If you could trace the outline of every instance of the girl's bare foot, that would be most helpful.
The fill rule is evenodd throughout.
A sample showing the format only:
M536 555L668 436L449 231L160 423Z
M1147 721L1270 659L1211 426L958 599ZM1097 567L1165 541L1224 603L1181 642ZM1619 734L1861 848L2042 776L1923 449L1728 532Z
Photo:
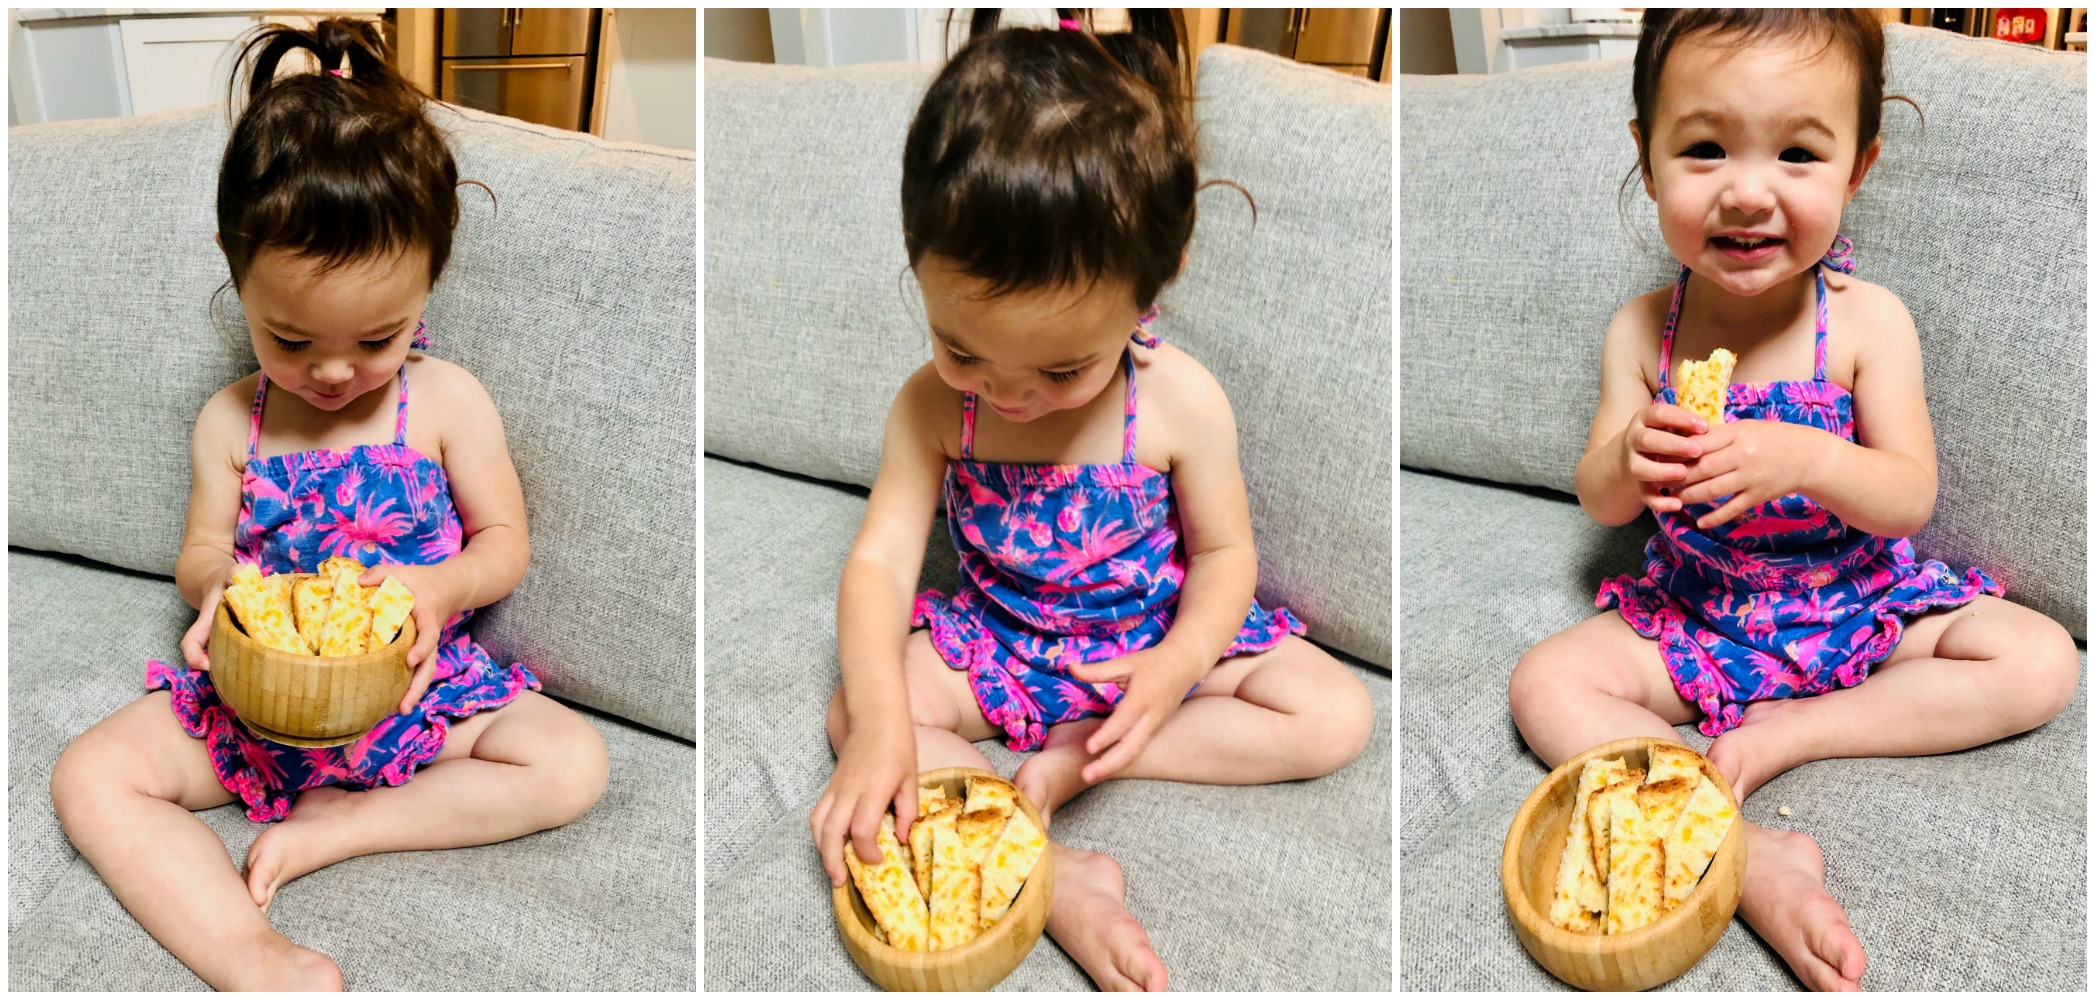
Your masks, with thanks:
M1776 949L1807 988L1816 991L1859 991L1866 960L1861 943L1849 927L1843 910L1824 888L1823 859L1816 842L1802 833L1766 829L1740 819L1748 836L1746 866L1740 912L1763 940ZM1062 886L1057 880L1057 900Z
M300 947L274 932L254 949L254 961L242 967L239 980L221 985L222 989L249 991L258 990L281 991L342 991L344 987L340 971L333 961L321 953Z
M265 914L276 890L293 879L343 859L336 845L352 811L355 793L333 786L321 786L301 792L286 818L261 833L248 850L246 881L251 896Z
M1791 722L1803 705L1800 700L1781 699L1750 703L1745 709L1739 726L1722 734L1712 742L1706 755L1731 784L1736 798L1743 802L1764 783L1800 763L1817 758L1799 755L1798 748L1804 745Z
M1086 972L1102 991L1163 991L1168 985L1164 964L1151 947L1145 931L1124 906L1124 879L1117 863L1104 854L1070 849L1050 842L1055 876L1054 892L1045 930Z
M1085 743L1106 721L1103 716L1049 726L1042 748L1022 763L1014 775L1013 782L1034 804L1045 824L1051 823L1050 813L1089 786L1081 777L1082 768L1098 758L1085 750Z

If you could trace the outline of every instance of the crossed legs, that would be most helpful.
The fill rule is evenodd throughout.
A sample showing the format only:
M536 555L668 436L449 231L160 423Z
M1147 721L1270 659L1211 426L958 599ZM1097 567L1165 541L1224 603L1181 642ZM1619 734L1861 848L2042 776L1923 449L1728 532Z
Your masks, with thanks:
M1114 777L1149 778L1219 784L1254 784L1324 775L1347 764L1363 750L1373 727L1372 706L1364 687L1344 667L1313 645L1291 635L1272 651L1225 660L1210 673L1197 692L1154 735L1145 751ZM1124 882L1118 864L1104 854L1070 849L1051 841L1057 880L1046 930L1101 988L1111 990L1163 990L1168 983L1164 965L1124 903ZM951 669L931 647L926 631L910 635L904 657L920 771L959 765L995 771L973 742L1003 735L984 719L963 672ZM1087 787L1078 774L1094 757L1083 752L1083 741L1103 721L1091 719L1050 726L1046 746L1023 763L1014 779L1051 825L1053 810ZM841 748L848 731L840 688L829 707L828 728L833 748Z
M2070 699L2078 680L2077 654L2065 630L2041 615L2003 600L1983 595L1966 607L1913 619L1894 653L1862 685L1807 698L1751 704L1740 726L1713 741L1707 757L1723 772L1742 801L1769 779L1804 762L1835 757L1922 755L1969 748L2042 725ZM1563 631L1531 649L1515 667L1508 693L1516 723L1532 750L1552 767L1594 745L1631 735L1679 739L1672 726L1696 720L1702 713L1675 692L1655 642L1637 635L1616 611L1608 611ZM1816 843L1801 833L1768 830L1741 818L1749 849L1741 913L1810 989L1858 989L1866 959L1837 902L1823 889L1823 861Z
M67 836L149 934L215 989L342 989L335 963L282 937L266 921L265 908L276 887L319 867L362 854L491 843L565 823L588 809L603 789L607 771L602 741L581 716L529 690L503 708L455 724L441 754L405 785L355 793L329 787L303 792L287 818L264 832L250 849L246 876L236 869L223 843L192 811L228 804L235 797L219 783L202 742L183 731L170 709L167 691L149 693L88 729L62 752L50 779L53 804Z

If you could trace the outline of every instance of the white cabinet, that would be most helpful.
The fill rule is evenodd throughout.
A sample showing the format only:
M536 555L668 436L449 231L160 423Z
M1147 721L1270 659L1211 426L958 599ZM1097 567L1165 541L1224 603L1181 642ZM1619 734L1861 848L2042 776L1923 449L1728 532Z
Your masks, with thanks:
M11 9L10 84L13 122L21 124L82 118L135 115L225 101L240 39L260 22L285 23L306 27L329 15L376 19L385 8L332 8L266 12L229 10L204 13L163 9ZM298 52L285 58L284 68L313 69L310 56Z
M129 114L138 115L224 100L227 90L237 38L258 24L256 17L237 15L218 17L124 18L119 24L130 102Z

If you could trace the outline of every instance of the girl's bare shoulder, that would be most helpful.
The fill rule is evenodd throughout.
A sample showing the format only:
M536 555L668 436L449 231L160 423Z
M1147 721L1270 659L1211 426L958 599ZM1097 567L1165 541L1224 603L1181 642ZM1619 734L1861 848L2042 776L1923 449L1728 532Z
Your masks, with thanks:
M1910 313L1896 294L1886 287L1849 275L1829 271L1826 278L1830 331L1841 317L1872 330L1882 326L1913 328Z
M1852 386L1856 372L1870 367L1873 362L1890 361L1905 365L1920 354L1919 339L1911 314L1896 294L1884 286L1832 271L1826 275L1828 321L1828 375L1837 382Z
M1673 286L1667 285L1633 297L1617 309L1608 322L1603 348L1603 365L1625 366L1634 363L1650 390L1656 393L1658 356L1667 315L1671 307Z
M1140 405L1146 410L1152 405L1180 417L1209 417L1229 414L1230 406L1220 383L1200 361L1171 343L1163 343L1155 348L1134 347Z
M927 361L909 376L897 392L891 404L888 421L891 429L902 429L913 435L936 441L940 450L949 457L957 457L960 450L961 416L964 400L963 394L946 383L938 374L934 363Z
M246 441L251 428L252 408L261 373L257 371L220 389L207 400L199 412L193 432L193 446L198 456L224 454L236 468L244 464L246 456Z

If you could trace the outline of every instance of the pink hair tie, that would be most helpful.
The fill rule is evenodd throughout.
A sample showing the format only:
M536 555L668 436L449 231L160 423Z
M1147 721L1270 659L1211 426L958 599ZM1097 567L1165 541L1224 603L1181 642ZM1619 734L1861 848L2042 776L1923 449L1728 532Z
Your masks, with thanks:
M1076 19L1068 18L1064 18L1059 21L1059 28L1072 31L1082 31L1082 25Z
M339 78L345 76L345 72L341 69L332 69L327 71L332 75L333 75Z

